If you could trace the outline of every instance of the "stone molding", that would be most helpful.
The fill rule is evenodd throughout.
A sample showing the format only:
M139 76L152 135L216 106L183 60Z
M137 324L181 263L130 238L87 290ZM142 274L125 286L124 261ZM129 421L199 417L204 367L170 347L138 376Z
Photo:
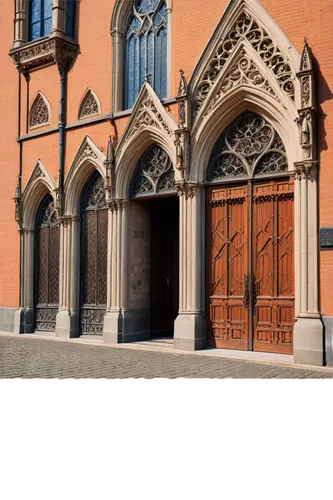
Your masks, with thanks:
M26 72L36 68L45 66L51 64L57 64L59 71L68 68L78 53L78 45L74 42L64 37L52 34L47 37L41 38L23 45L21 47L10 50L9 54L12 58L18 70L22 72Z

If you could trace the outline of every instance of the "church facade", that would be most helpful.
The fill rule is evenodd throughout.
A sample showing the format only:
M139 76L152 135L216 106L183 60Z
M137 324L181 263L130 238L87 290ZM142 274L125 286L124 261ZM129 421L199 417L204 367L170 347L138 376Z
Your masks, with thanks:
M91 337L113 344L172 336L174 349L193 350L208 348L290 354L296 363L333 366L333 185L333 119L332 100L333 72L333 8L330 0L309 1L271 0L76 0L14 0L3 7L1 34L1 64L5 74L1 101L0 266L0 331L23 333L45 332L62 338Z

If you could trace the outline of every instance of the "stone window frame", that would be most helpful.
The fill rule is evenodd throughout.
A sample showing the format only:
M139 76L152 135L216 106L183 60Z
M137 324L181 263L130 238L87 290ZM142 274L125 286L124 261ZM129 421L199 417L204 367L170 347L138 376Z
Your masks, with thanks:
M128 111L124 109L124 87L123 89L125 62L125 35L129 19L132 14L134 0L127 2L120 0L116 0L112 15L110 32L112 39L112 107L113 113ZM170 96L171 82L171 51L172 29L172 8L173 0L165 0L168 17L168 31L167 54L167 100Z
M38 128L49 126L51 121L51 107L48 100L47 99L44 94L40 91L38 91L34 98L30 107L29 114L29 128L30 130L34 130ZM35 109L40 99L42 99L46 106L48 111L48 120L45 122L39 124L33 125L32 124L32 120L34 115Z
M29 41L29 0L15 0L14 25L14 38L13 47L9 53L18 69L24 72L50 64L56 63L59 68L66 67L71 59L75 57L78 51L78 46L76 41L77 35L77 29L74 29L74 38L66 36L66 4L67 0L53 0L52 15L52 28L50 33L34 40ZM78 19L76 11L76 24Z
M101 104L99 99L97 95L93 90L91 87L88 87L84 93L81 99L78 110L78 120L85 120L85 119L101 115ZM92 95L97 103L98 111L97 113L92 113L88 115L82 116L82 111L86 101L90 94L91 95Z

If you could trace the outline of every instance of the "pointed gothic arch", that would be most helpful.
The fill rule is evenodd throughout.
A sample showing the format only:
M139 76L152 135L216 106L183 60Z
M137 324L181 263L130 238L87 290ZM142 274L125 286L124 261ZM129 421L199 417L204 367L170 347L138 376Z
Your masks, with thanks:
M124 199L128 198L129 188L134 170L141 156L148 148L154 144L159 145L169 156L173 165L176 166L175 142L175 132L177 125L173 119L161 104L158 98L149 84L146 81L140 92L132 113L131 117L122 135L116 150L116 165L115 180L116 198ZM175 174L177 179L178 171Z
M230 91L223 101L210 112L200 124L200 126L193 130L191 140L192 156L191 169L189 175L190 180L194 182L204 182L209 159L215 144L222 133L243 111L250 111L257 114L267 120L278 133L285 147L288 161L288 171L294 171L294 163L302 159L302 150L295 138L298 138L298 127L295 121L297 118L297 113L286 113L286 110L269 94L264 95L261 91L255 88L241 85Z
M44 95L39 91L35 97L31 106L29 114L29 124L31 129L34 128L47 125L50 123L51 114L51 110L50 105L48 101Z
M55 194L56 184L52 176L48 173L40 160L38 160L35 165L25 186L22 194L23 214L23 229L32 230L34 229L36 214L40 203L43 197L48 193L52 194L52 195L55 200Z
M21 305L23 310L23 329L25 333L30 333L34 332L36 323L35 294L35 289L34 284L36 277L34 274L36 255L36 239L38 220L38 214L42 203L47 197L54 204L56 200L55 192L56 186L54 180L46 170L40 160L38 160L26 184L22 194L23 219L22 222L22 237L23 259L22 266L23 280L22 301ZM51 314L52 324L54 324L55 319L54 310ZM45 312L41 312L40 320L42 324L42 318ZM47 327L47 320L44 326Z
M229 89L241 83L260 88L270 94L283 101L284 106L291 109L296 109L299 102L299 86L296 76L300 62L300 56L288 39L268 14L256 0L238 0L230 2L196 66L189 82L192 110L192 117L194 124L200 121L212 104L212 95L217 102Z
M104 180L105 176L105 171L104 162L106 158L105 156L90 138L87 135L83 140L70 167L66 177L64 186L65 202L65 214L69 216L76 216L79 212L79 201L82 188L84 184L93 171L93 170L97 170Z
M95 92L89 87L85 92L82 98L79 106L78 119L84 119L92 116L101 115L101 107L99 99Z

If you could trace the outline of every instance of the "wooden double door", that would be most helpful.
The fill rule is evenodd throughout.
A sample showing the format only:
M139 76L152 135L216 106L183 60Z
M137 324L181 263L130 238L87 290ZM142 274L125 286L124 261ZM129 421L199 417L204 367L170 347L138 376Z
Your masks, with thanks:
M289 354L293 353L294 301L294 187L292 179L257 182L250 181L245 184L226 187L211 187L207 189L207 329L209 345L218 348L259 351Z

